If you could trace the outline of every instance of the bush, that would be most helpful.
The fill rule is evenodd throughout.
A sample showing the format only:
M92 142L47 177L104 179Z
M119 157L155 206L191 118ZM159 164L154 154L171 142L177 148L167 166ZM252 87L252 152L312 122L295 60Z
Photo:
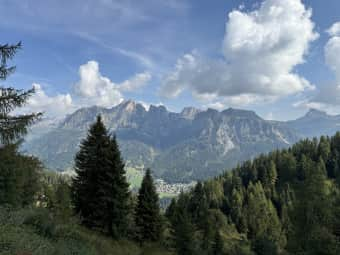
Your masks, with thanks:
M0 255L23 255L27 254L32 255L108 255L112 254L117 255L139 255L143 254L154 255L169 255L173 254L166 251L157 244L151 244L141 248L135 243L125 240L115 241L108 237L94 231L89 230L79 225L76 219L70 219L66 222L62 222L58 220L45 208L24 209L16 210L9 208L0 207Z
M38 209L31 210L25 218L23 224L31 226L36 230L37 234L38 234L44 237L51 238L55 235L56 227L55 223L52 216L47 209L43 208L36 208Z
M272 241L267 238L263 238L260 238L254 241L253 246L253 250L259 255L274 255L278 254L278 246Z

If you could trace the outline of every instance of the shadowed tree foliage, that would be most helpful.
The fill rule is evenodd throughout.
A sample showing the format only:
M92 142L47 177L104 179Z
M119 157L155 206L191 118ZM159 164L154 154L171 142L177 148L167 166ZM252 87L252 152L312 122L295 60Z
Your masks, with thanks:
M167 215L171 223L173 232L172 232L176 250L179 255L192 255L196 254L194 237L195 229L188 211L188 197L183 193L181 193L176 201L174 198L170 206L167 211Z
M126 180L124 166L118 146L116 138L109 135L107 130L102 121L101 116L98 116L96 121L90 128L86 139L81 142L80 149L75 158L75 166L76 176L72 181L72 198L75 210L81 217L83 224L91 228L99 228L115 238L121 238L126 235L128 222L127 218L130 210L129 201L130 196L129 185Z
M12 144L0 148L0 204L6 204L17 207L32 205L40 188L39 178L42 167L38 159L28 156L21 155L18 151L18 144Z
M277 150L266 155L261 155L253 160L245 162L241 165L212 180L200 183L189 192L181 195L171 203L166 213L174 233L175 245L178 252L183 254L192 252L199 254L220 254L221 242L226 254L236 255L243 254L273 255L278 254L332 255L340 254L340 167L340 132L334 136L311 140L305 139L294 145L290 149ZM228 222L214 220L213 212L223 213ZM188 242L189 251L183 244ZM210 228L215 228L213 233Z
M219 231L218 227L215 232L214 242L212 248L212 255L223 255L225 254L223 250L223 241L219 232Z
M22 107L27 101L30 96L34 93L34 89L29 90L25 91L16 89L12 87L5 87L0 85L0 144L8 144L19 138L27 132L27 127L35 121L42 114L36 113L20 115L12 115L10 114L14 109ZM21 43L13 45L4 44L6 45L0 45L0 80L6 80L8 76L15 71L15 66L8 66L8 60L12 59L21 47Z
M161 236L162 222L159 205L159 200L153 180L150 169L147 169L140 188L138 195L138 200L135 215L135 220L138 233L138 238L140 242L149 241L159 241Z
M34 93L34 89L26 91L0 85L0 204L8 204L12 206L21 206L32 205L36 194L39 188L39 172L41 169L41 163L35 158L21 155L17 150L20 144L19 140L27 131L28 126L38 119L41 113L34 113L26 115L10 115L12 111L23 106L31 95ZM8 66L8 60L12 59L21 47L21 43L13 45L0 45L0 80L6 80L8 76L15 71L15 66Z

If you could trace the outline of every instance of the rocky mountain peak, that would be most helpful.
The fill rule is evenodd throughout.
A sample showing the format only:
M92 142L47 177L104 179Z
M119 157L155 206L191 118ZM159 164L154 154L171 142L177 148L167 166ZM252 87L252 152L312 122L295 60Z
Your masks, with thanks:
M312 108L306 113L305 117L311 118L312 116L312 118L319 117L326 117L329 115L325 112L317 109Z
M183 109L180 114L183 118L190 119L194 119L197 114L198 113L202 111L198 109L193 107L186 107L184 108Z
M103 113L106 109L98 106L90 106L92 107L81 108L77 110L73 113L66 116L64 120L60 122L60 127L67 127L71 128L80 127L84 127L89 123L94 121L96 116L99 114Z
M167 112L167 108L163 105L157 105L159 106L155 105L150 105L149 111L150 113L155 112Z
M258 153L264 153L276 148L287 147L299 138L294 130L288 127L289 123L271 122L262 119L252 111L229 108L221 112L213 109L202 110L192 107L186 107L179 113L168 111L164 105L151 105L148 111L139 103L131 100L127 100L110 109L98 107L83 108L68 116L61 125L44 134L29 141L25 146L26 151L41 158L51 169L63 169L72 166L73 158L79 147L79 142L85 137L89 125L94 122L97 115L101 113L106 126L117 135L124 159L128 161L129 166L134 167L146 166L157 170L157 176L170 181L189 181L212 176L242 160L251 158ZM310 126L308 122L305 126Z
M248 118L255 118L260 119L260 117L253 111L248 110L244 110L232 108L225 109L227 110L222 111L222 114L226 114L226 115L239 117Z
M131 100L126 100L124 101L112 109L114 111L119 110L117 111L124 115L128 114L137 113L135 114L147 112L146 111L145 107L141 104L135 101Z
M125 100L127 101L124 101L117 106L122 110L126 111L127 112L131 112L135 111L137 103L135 101L129 100Z

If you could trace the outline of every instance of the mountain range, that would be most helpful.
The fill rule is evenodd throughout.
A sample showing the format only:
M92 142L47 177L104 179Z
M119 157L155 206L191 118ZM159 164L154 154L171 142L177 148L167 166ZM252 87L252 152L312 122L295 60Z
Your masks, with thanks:
M285 122L265 120L258 116L255 112L230 108L222 111L212 109L202 110L191 107L185 108L179 113L169 111L163 106L157 106L151 105L148 110L141 104L131 101L125 101L110 109L95 106L87 108L82 108L58 122L48 121L48 128L41 124L33 127L31 135L23 145L23 150L28 153L39 157L48 168L56 170L64 170L72 167L74 156L78 149L80 141L85 137L89 125L95 121L97 115L101 114L104 122L111 132L116 135L127 166L139 169L150 167L153 171L154 175L169 182L188 182L215 176L245 160L250 159L259 154L268 152L275 149L288 147L300 139L306 137L334 134L340 127L340 116L332 116L320 111L312 109L304 116L298 119Z

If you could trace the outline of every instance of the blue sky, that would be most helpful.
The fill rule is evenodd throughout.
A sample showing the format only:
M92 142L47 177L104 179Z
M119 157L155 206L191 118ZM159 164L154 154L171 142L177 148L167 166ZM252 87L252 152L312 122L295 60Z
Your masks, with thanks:
M280 120L298 118L311 107L321 109L333 114L340 113L340 64L336 57L340 54L340 11L340 0L272 0L256 1L216 0L212 1L194 0L143 0L139 1L95 0L49 0L0 0L0 6L2 43L23 42L23 48L14 60L18 71L4 83L21 88L37 87L37 95L30 100L27 111L44 110L47 115L60 117L80 107L95 105L110 107L126 99L131 99L148 104L164 104L172 111L180 111L184 106L209 107L220 109L234 107L254 110L263 117Z

